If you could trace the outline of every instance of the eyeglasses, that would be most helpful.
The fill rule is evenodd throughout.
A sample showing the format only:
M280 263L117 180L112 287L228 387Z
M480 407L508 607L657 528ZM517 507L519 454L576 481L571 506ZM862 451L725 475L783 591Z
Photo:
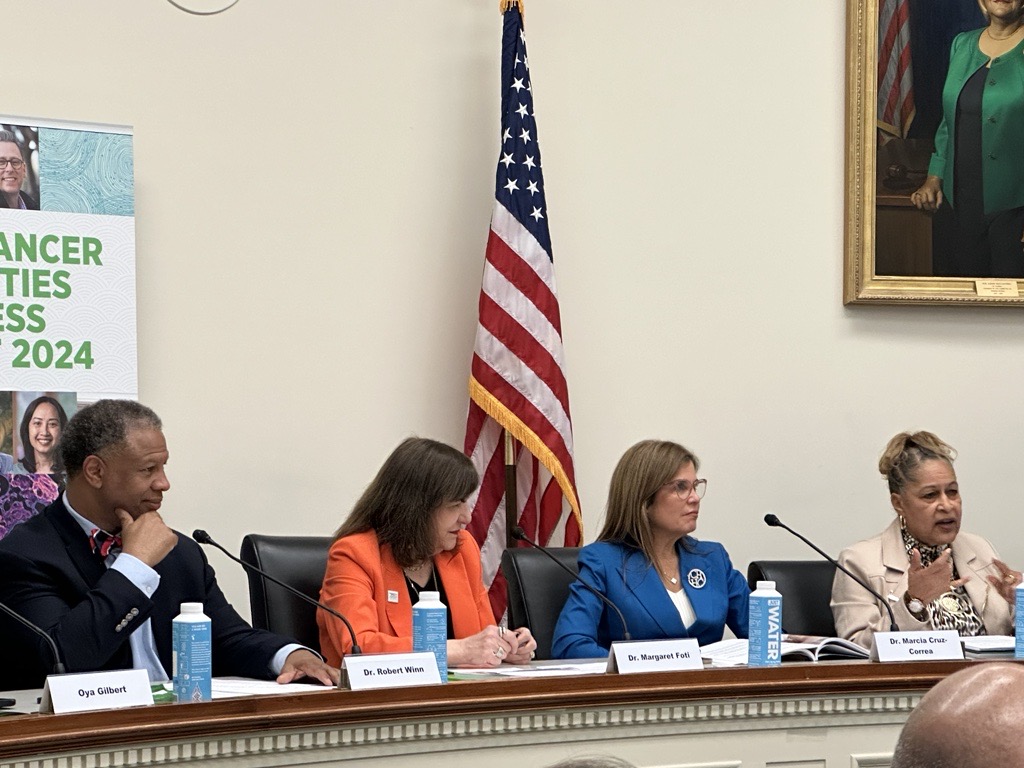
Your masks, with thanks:
M695 493L699 499L704 497L707 487L707 479L697 479L692 484L687 480L674 480L664 484L663 487L668 486L672 486L676 494L680 499L685 501L690 497L691 493Z
M0 158L0 169L2 169L9 164L14 170L20 170L25 164L23 160L16 158Z

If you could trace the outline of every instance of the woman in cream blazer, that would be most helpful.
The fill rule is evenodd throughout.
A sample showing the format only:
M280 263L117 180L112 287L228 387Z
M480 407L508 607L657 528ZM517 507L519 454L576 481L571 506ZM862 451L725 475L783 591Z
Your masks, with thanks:
M839 562L870 585L891 605L899 630L955 629L963 636L1013 634L1009 608L1022 575L1001 561L992 545L982 537L961 532L962 502L952 462L956 452L931 432L901 433L891 439L879 463L879 471L887 478L896 519L877 536L850 546L840 554ZM840 570L836 572L831 603L838 635L870 649L875 631L889 631L890 620L883 604Z

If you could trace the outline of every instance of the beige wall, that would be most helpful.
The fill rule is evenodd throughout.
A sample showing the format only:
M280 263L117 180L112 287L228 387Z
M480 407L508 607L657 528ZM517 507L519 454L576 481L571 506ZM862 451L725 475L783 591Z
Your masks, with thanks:
M2 113L134 125L137 198L140 395L164 417L172 454L166 515L183 531L202 526L234 549L245 531L323 533L333 530L393 444L412 432L462 444L468 368L497 149L499 15L496 0L242 0L224 15L197 19L160 0L31 1L5 6ZM832 551L880 529L888 520L886 490L872 466L889 435L905 427L934 429L960 449L968 527L991 537L1019 568L1024 562L1017 518L1024 362L1020 311L842 307L844 10L840 1L723 4L682 0L527 0L528 39L549 200L575 428L579 485L589 538L598 530L609 471L629 443L650 436L678 439L699 452L710 486L698 534L724 542L741 568L754 556L804 557L803 548L759 521L772 510ZM229 598L247 606L243 576L214 552Z

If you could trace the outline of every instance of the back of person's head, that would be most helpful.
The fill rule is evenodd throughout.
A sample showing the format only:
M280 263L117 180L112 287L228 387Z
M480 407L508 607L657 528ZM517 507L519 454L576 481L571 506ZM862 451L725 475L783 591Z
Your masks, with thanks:
M381 544L390 544L395 560L405 568L432 556L435 544L434 512L446 504L467 499L479 486L479 476L470 459L457 449L435 440L413 437L405 440L394 449L355 505L351 513L335 534L335 538L374 529Z
M634 764L622 759L615 757L603 755L594 755L590 756L583 756L568 758L551 765L546 768L636 768Z
M623 455L614 469L610 484L604 526L597 540L619 542L639 548L650 557L653 551L648 510L658 490L673 479L681 467L691 463L695 470L699 469L699 460L690 450L672 441L647 440L633 445Z
M140 428L162 429L162 422L153 410L137 402L128 400L102 400L81 409L69 420L61 438L60 451L68 478L73 478L80 473L86 458L91 455L97 455L106 450L116 450L118 446L124 445L130 431Z
M1024 675L1024 667L1014 664L989 662L964 669L941 681L925 695L907 720L896 746L891 768L991 768L995 766L1024 766Z
M878 470L887 480L890 493L900 493L908 482L913 482L920 464L925 461L939 459L951 465L956 457L956 450L932 433L925 431L911 432L901 432L890 439L879 461Z

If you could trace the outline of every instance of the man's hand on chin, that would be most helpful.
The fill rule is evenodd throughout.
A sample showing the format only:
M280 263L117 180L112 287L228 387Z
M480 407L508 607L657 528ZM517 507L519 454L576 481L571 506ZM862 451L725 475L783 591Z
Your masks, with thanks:
M285 684L297 681L304 677L314 679L328 686L336 686L340 678L340 673L338 669L331 667L309 650L299 649L288 655L281 672L276 681L280 684Z
M154 567L165 558L178 543L178 537L166 524L158 512L147 512L134 519L126 510L119 508L114 511L119 521L123 552L134 556L150 567Z

